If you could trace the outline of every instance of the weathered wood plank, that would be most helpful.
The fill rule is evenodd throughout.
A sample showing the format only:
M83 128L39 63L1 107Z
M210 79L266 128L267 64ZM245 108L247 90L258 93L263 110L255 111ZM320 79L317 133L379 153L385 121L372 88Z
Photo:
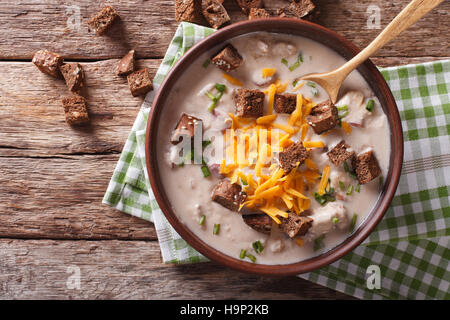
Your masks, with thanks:
M30 158L0 157L0 238L95 239L132 239L155 240L156 236L153 224L117 211L101 203L102 199L119 156L115 155L80 156L61 158Z
M69 5L64 0L18 0L20 1L4 0L0 10L0 22L4 31L0 33L0 59L31 59L34 52L44 47L58 52L73 59L98 59L119 58L131 48L135 48L139 57L146 58L163 56L178 24L174 19L173 1L163 0L142 1L138 0L114 1L110 0L106 1L116 7L122 19L111 31L110 36L96 37L93 32L88 32L87 21L99 9L88 0L79 0ZM367 45L381 30L367 29L367 19L369 15L366 11L369 5L376 5L380 7L381 28L385 27L400 10L407 4L410 0L382 1L365 0L355 1L315 0L320 12L316 22L340 33L360 47ZM450 24L450 2L446 1L381 50L376 56L418 57L423 56L450 56L447 34ZM225 4L234 22L246 19L233 0L226 0ZM265 1L269 11L274 11L286 2L282 0ZM72 8L80 11L80 28L72 28L74 18Z
M236 272L211 263L180 266L169 266L161 264L159 248L157 242L131 241L87 241L15 240L1 239L0 244L0 299L213 299L349 299L350 297L329 289L295 277L277 278L260 277ZM80 290L68 288L67 282L74 273L68 267L78 267L80 271Z
M5 154L7 148L12 148L14 156L23 154L22 149L36 150L36 154L63 154L120 152L141 105L144 99L133 97L129 90L126 79L115 75L114 70L117 60L107 60L93 63L83 63L86 79L86 89L83 93L87 100L91 123L89 127L79 129L70 127L66 124L61 102L62 97L69 95L68 91L63 80L55 79L40 72L32 63L24 62L0 62L0 68L0 149L0 155ZM139 66L148 66L152 76L160 64L160 60L139 60Z

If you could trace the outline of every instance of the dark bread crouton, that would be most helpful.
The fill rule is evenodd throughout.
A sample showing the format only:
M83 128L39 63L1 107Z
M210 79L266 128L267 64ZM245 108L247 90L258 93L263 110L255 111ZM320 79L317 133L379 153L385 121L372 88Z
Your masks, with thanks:
M102 35L106 33L115 21L120 17L114 8L110 6L106 6L99 12L89 20L88 24L91 28L95 30L97 35Z
M338 111L335 105L329 100L319 104L312 109L310 115L307 116L307 122L313 129L316 134L320 134L333 128L338 124L339 120L338 115Z
M281 152L279 154L279 159L280 165L284 172L288 173L298 165L299 166L310 156L310 152L303 146L303 142L299 141L299 142L294 143Z
M39 50L33 55L32 61L40 71L56 78L61 74L59 69L63 62L63 58L58 54L51 52L47 50Z
M175 18L177 22L185 21L195 23L204 23L202 12L202 6L201 4L202 0L175 0Z
M132 94L134 96L144 95L153 89L153 87L148 68L144 68L142 69L134 72L130 74L129 74L127 78L129 87Z
M172 144L177 144L182 141L183 137L183 136L187 136L192 139L194 137L196 129L198 126L202 126L202 120L193 116L183 113L180 118L172 134L171 141Z
M84 75L83 69L79 63L68 63L61 66L60 65L60 70L65 80L67 86L69 90L75 93L79 93L80 92L82 87L83 87Z
M234 97L235 101L236 115L240 117L255 118L259 117L263 115L264 101L265 96L263 92L258 90L242 89L237 89Z
M338 166L351 157L355 155L355 153L347 143L343 140L342 140L330 151L327 154L331 162L336 166Z
M122 58L119 62L116 69L116 74L119 76L125 76L133 72L135 68L135 50L130 50L126 55L122 57Z
M245 223L253 229L259 232L267 234L270 234L272 227L272 220L268 215L264 214L243 214L242 217Z
M265 9L261 8L250 8L249 13L249 17L248 15L249 20L256 19L266 18L270 18L270 15Z
M65 113L66 121L69 125L77 125L84 124L89 122L89 118L88 113L86 107L85 100L82 96L75 95L63 98L62 103Z
M215 65L219 68L226 72L228 72L237 68L242 64L243 60L242 56L239 53L236 48L229 44L211 59L211 63Z
M217 29L229 23L230 23L230 18L226 10L223 6L220 1L214 0L202 0L201 7L202 5L202 11L203 15L211 27Z
M297 95L295 94L291 94L287 93L285 94L275 94L274 99L274 110L278 113L284 113L291 114L296 108Z
M294 238L298 236L302 236L306 234L312 225L313 219L309 217L305 216L300 216L295 213L288 212L288 217L281 220L281 224L279 226L281 230L287 234L290 238Z
M315 8L315 6L311 0L291 0L291 3L287 6L278 10L278 14L282 17L293 17L301 19L311 13Z
M220 182L214 189L212 195L212 200L218 203L228 209L234 211L238 211L239 207L245 200L247 195L242 189L239 184L232 184L229 180L225 179L220 181Z
M368 151L353 157L352 160L352 166L357 176L357 178L360 184L365 184L369 182L377 177L381 174L381 170L379 166L378 162L372 150Z
M262 8L263 6L263 0L236 0L236 2L241 9L245 14L249 14L249 12L251 8Z

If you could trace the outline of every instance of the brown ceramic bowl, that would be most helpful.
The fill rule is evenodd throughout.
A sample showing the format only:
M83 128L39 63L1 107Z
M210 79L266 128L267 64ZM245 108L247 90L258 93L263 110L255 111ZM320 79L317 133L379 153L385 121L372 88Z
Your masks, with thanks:
M372 231L383 217L393 197L397 187L401 171L403 155L403 138L400 118L395 101L389 88L379 71L371 61L365 61L358 69L378 98L388 119L391 133L391 148L389 170L385 182L384 188L374 208L357 230L343 242L329 251L320 255L300 262L280 265L266 265L250 263L227 255L213 248L201 240L178 219L173 210L165 193L158 170L156 161L156 139L159 120L166 100L174 84L187 67L203 53L214 46L225 42L234 37L253 32L262 31L298 35L314 40L334 50L346 59L350 59L359 52L358 48L340 35L321 26L302 20L282 18L253 20L236 23L218 31L197 44L186 53L172 69L165 79L154 99L147 126L146 139L146 161L148 173L155 197L162 211L175 230L195 249L210 259L234 269L251 273L267 275L292 275L311 271L325 266L344 256L361 243Z

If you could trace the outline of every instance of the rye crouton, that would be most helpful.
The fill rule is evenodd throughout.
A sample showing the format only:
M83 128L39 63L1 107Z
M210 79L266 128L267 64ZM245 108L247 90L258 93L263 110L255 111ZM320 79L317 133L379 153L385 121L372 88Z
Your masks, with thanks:
M312 1L308 0L291 0L291 3L287 6L278 10L278 14L282 17L293 17L301 19L311 13L315 8L315 6Z
M335 105L328 100L319 104L312 109L310 115L307 116L307 122L313 129L316 134L320 134L333 128L338 124L339 120L338 115L338 111Z
M61 74L59 69L63 62L63 58L58 54L51 52L47 50L39 50L33 55L32 61L40 71L56 78Z
M235 99L235 111L236 115L240 117L251 118L257 118L263 116L264 102L264 98L265 96L263 92L258 90L242 89L237 89L234 99Z
M236 69L243 63L243 59L235 47L229 44L211 59L211 63L215 65L219 68L226 72Z
M148 68L143 68L128 75L127 78L128 84L131 92L134 97L146 94L153 89L153 87Z
M247 194L244 192L239 184L231 184L230 180L225 179L220 181L218 185L214 189L212 195L212 200L218 203L224 207L237 212L241 204L246 200Z
M297 95L295 94L291 94L287 93L285 94L275 94L274 99L274 108L275 112L279 113L283 113L290 114L296 109L296 105Z
M131 73L135 70L135 50L130 50L126 55L122 57L122 58L119 62L116 69L116 74L119 76L125 76Z
M202 126L202 120L193 116L183 113L180 118L172 134L171 141L172 144L177 144L182 141L183 137L186 136L190 138L190 139L194 138L196 132L196 128L199 128L199 126Z
M288 212L288 217L281 220L281 224L279 226L281 231L285 232L290 238L294 238L298 236L302 236L306 234L312 225L313 219L309 217L305 216L300 216L295 213Z
M251 8L262 8L263 6L263 0L236 0L236 2L243 12L248 15L250 11Z
M110 6L106 6L99 12L89 20L88 24L91 28L95 30L97 35L102 35L106 33L117 19L120 17L114 8Z
M266 234L270 234L272 227L272 220L268 215L264 214L243 214L242 217L245 223L253 229L259 232Z
M79 93L83 87L84 75L83 69L79 63L68 63L61 66L60 65L60 70L65 80L67 86L69 90L75 93Z
M365 152L353 157L352 160L352 166L356 174L358 180L360 184L365 184L369 182L377 177L381 174L381 170L379 166L378 162L372 150Z
M331 162L336 166L338 166L351 157L355 155L355 151L343 140L342 140L330 151L327 154Z
M203 23L202 8L202 0L175 0L175 17L176 21L180 22L185 21L195 23Z
M89 118L88 113L86 107L85 100L82 96L76 95L71 96L63 98L62 103L65 113L66 121L69 125L77 125L84 124L89 122Z
M225 25L230 23L230 18L226 10L223 6L220 1L214 0L202 0L201 6L203 15L211 27L217 29Z
M248 20L257 19L270 18L270 14L264 9L262 8L250 8L248 18L250 19Z
M288 173L298 165L299 166L310 156L310 152L304 147L302 142L300 141L292 144L281 152L279 154L279 159L280 165L284 172Z

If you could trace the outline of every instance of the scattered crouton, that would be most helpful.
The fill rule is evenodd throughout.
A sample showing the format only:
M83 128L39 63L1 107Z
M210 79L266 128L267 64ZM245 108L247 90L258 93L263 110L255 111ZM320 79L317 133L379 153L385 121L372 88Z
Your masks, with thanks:
M60 66L60 70L65 80L67 86L69 90L75 93L80 93L81 90L83 86L84 77L84 73L82 67L79 63L67 63Z
M119 62L116 69L116 74L119 76L124 76L128 75L134 71L135 67L135 50L130 50Z
M110 6L106 6L99 12L89 20L88 24L91 28L95 30L97 35L102 35L106 33L117 19L120 17L114 8Z
M138 96L147 94L147 93L153 89L153 87L148 68L144 68L142 69L134 72L130 74L129 74L127 78L130 90L133 96Z
M85 99L81 96L77 95L72 96L63 98L62 103L65 112L66 122L70 125L80 125L89 122L89 118L88 113L86 107Z
M63 58L58 54L51 52L47 50L38 50L34 55L32 59L33 64L35 64L38 69L42 72L57 78L60 76L60 72L59 68L63 62Z

